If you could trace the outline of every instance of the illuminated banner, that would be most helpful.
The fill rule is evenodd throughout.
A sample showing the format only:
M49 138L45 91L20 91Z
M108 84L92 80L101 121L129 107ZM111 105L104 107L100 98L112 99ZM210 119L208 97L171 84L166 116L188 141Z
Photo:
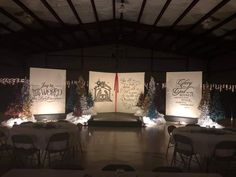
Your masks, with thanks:
M89 76L89 89L94 97L95 107L96 112L113 112L134 113L136 110L136 106L138 98L141 92L144 92L144 73L114 73L94 72L90 71Z
M34 68L30 68L30 93L33 103L31 110L33 114L54 114L65 113L65 106L66 84L66 70L52 69Z
M202 72L167 72L166 77L166 115L176 116L187 117L195 118L199 117L200 111L199 113L198 106L199 104L201 99L202 93Z

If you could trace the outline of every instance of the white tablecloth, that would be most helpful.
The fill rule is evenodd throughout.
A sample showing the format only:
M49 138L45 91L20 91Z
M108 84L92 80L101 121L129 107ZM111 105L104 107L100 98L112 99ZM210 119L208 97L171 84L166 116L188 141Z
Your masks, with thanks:
M70 142L69 140L70 146L77 146L79 141L79 134L78 127L75 125L71 123L59 122L55 122L52 124L56 126L53 128L37 128L36 129L35 124L30 124L14 126L13 128L9 129L8 136L8 143L11 144L12 144L11 138L13 135L24 134L32 136L34 143L37 148L41 150L45 150L46 147L50 137L54 134L57 133L68 132L70 136Z
M8 172L1 177L52 177L174 177L220 177L222 176L218 174L204 173L161 173L145 171L125 172L117 174L116 172L95 171L92 172L90 171L67 170L63 170L43 169L13 169Z
M200 127L196 127L186 126L188 127L183 127L174 129L173 134L178 134L183 135L190 138L191 139L193 143L194 151L204 157L209 157L212 155L215 145L222 141L236 141L236 133L220 129L213 129Z

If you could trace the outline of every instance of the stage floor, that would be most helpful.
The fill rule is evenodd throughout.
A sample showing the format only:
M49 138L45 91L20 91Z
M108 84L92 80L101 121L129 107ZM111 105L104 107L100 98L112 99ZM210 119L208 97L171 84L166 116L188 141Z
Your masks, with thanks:
M91 118L93 118L93 120L100 121L134 121L136 122L138 117L131 113L123 113L114 112L110 113L99 113Z
M138 127L142 126L142 122L138 119L140 118L136 116L135 117L133 113L126 113L112 112L110 113L99 113L91 118L88 123L89 125L100 126L128 126L130 127L135 126L133 127Z

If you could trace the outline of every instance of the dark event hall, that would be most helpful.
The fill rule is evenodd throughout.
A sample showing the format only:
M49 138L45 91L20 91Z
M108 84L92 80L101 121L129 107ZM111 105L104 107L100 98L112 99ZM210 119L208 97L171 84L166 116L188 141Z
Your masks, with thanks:
M236 177L236 172L236 16L236 0L231 0L0 0L0 177L7 177L112 177Z

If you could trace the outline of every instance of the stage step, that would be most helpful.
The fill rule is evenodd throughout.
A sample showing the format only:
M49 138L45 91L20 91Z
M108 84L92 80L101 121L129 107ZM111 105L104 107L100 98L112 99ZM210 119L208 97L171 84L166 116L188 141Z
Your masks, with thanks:
M113 127L141 127L143 126L143 122L139 120L139 118L138 117L133 115L134 114L122 113L100 113L97 115L92 117L88 122L88 126L96 126Z

